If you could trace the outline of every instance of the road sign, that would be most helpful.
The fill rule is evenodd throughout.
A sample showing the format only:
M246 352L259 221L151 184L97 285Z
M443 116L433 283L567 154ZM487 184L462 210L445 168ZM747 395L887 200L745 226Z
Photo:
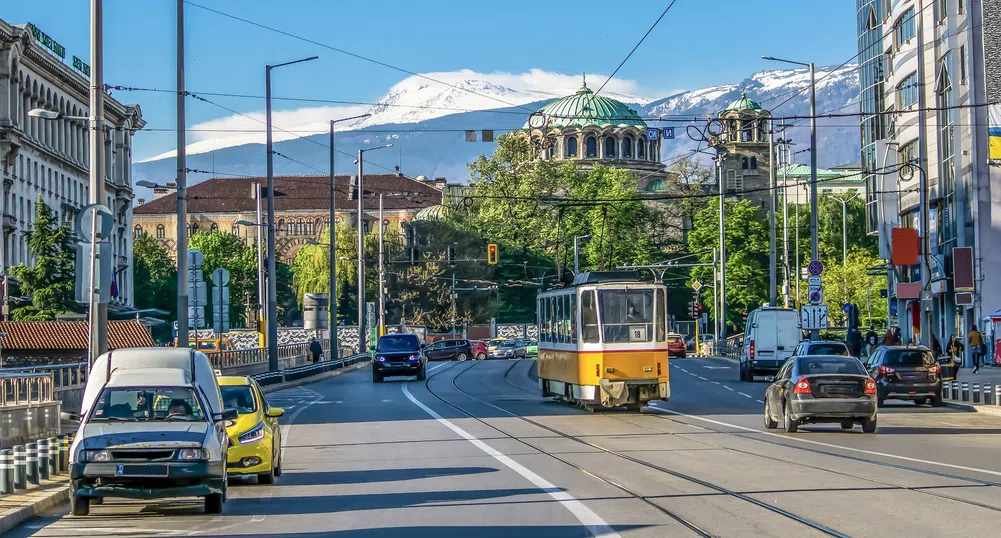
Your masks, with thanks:
M826 305L801 306L801 328L805 330L813 330L826 329L828 325L828 314Z
M188 306L188 325L189 329L200 329L205 327L206 321L204 311L204 306Z
M111 283L114 277L112 269L112 245L108 242L98 242L94 265L96 269L93 280L93 284L97 294L96 303L105 304L111 301ZM75 296L76 302L89 303L91 299L91 256L92 246L90 242L79 242L76 246Z
M822 280L820 276L809 276L807 280L809 286L821 286L822 284Z
M823 272L824 267L821 261L817 260L812 260L808 266L808 271L810 275L816 276L820 276Z
M660 130L656 128L648 128L646 131L646 137L648 141L657 141L660 137Z
M197 269L201 267L204 263L204 257L203 253L199 250L195 249L189 249L187 253L187 262L189 269Z
M665 127L663 130L663 138L666 139L673 139L675 138L675 134L674 127Z
M823 294L821 288L811 288L808 292L808 299L812 305L817 305L823 302Z
M215 286L226 286L230 280L230 274L228 270L224 268L218 268L213 271L212 276L212 281Z
M701 283L697 280L692 284L692 287L696 292L700 290L703 287Z
M96 231L97 239L98 242L106 241L110 236L113 230L114 224L114 220L111 211L105 206L101 204L92 204L83 208L78 214L76 218L76 228L79 235L86 242L92 242L92 232ZM97 226L95 231L94 224L94 218L97 218Z

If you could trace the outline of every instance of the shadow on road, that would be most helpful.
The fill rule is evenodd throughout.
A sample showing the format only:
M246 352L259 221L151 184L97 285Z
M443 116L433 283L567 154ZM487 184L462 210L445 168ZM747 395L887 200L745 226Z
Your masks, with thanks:
M341 471L303 472L285 473L277 483L282 486L345 484L353 484L383 482L392 482L421 479L479 474L497 472L497 468L483 467L447 467L443 468L418 468Z
M452 537L467 538L471 536L478 538L508 538L512 537L525 538L577 538L591 536L583 526L559 525L535 526L521 525L499 526L484 525L482 526L423 526L379 528L337 531L301 533L285 533L281 536L288 538L429 538ZM612 529L618 532L622 532L649 527L646 525L612 525ZM219 535L207 533L202 535L218 538L229 538L246 537L246 534Z

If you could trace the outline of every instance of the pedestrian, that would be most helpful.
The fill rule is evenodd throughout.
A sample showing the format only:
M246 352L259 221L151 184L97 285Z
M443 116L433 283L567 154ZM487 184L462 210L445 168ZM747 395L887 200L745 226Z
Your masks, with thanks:
M952 362L953 370L953 379L957 379L959 370L962 364L962 355L964 348L962 341L954 334L952 334L947 345L947 353Z
M892 333L892 340L891 345L902 345L901 330L899 326L894 326Z
M874 350L879 343L879 337L877 333L872 326L869 330L865 335L866 351L866 356L871 355Z
M894 337L893 327L888 327L886 332L883 337L883 345L893 345Z
M977 328L976 324L971 324L971 329L967 338L967 343L970 347L973 359L974 367L973 374L979 373L981 358L985 353L986 350L983 341L982 335Z
M310 338L309 350L312 355L312 362L316 363L320 361L323 353L322 347L319 341L314 337Z
M856 358L860 358L863 346L863 340L861 332L856 328L852 328L848 333L846 340L846 344L851 355Z
M940 358L943 354L943 350L939 340L933 332L932 337L932 347L933 355L936 359Z

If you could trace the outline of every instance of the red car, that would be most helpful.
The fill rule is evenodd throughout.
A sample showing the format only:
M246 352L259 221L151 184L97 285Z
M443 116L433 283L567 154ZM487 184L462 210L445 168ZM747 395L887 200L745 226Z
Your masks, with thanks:
M678 334L667 334L668 352L668 356L673 357L686 358L686 346L683 335Z
M487 345L483 341L471 340L469 342L473 358L477 360L482 360L486 359L488 350Z

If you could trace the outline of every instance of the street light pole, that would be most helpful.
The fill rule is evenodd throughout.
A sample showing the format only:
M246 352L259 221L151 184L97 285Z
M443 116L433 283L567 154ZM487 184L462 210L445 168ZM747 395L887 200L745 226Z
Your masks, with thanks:
M716 342L718 343L720 338L725 339L727 331L726 318L726 259L725 236L725 187L723 183L722 164L722 156L717 150L716 165L716 173L719 190L719 233L720 275L719 284L720 288L719 297L719 315L716 317L719 319L720 327Z
M271 90L271 71L276 68L317 59L317 55L307 58L279 64L266 66L266 132L267 209L268 237L267 254L268 267L267 300L267 339L269 371L278 370L277 301L276 270L276 258L277 258L274 223L275 219L274 196L273 163L272 107Z
M579 268L578 245L578 240L583 239L588 239L591 237L588 233L587 235L577 236L574 237L574 271L575 277L579 272Z
M256 231L257 253L258 275L258 307L257 311L258 323L258 331L259 338L265 331L264 323L265 321L265 310L267 293L265 277L264 242L262 206L262 189L260 183L254 182L254 195L256 203Z
M769 305L775 307L777 300L777 280L776 245L776 198L777 194L776 183L776 160L774 132L774 120L770 120L769 133L769 178L770 182L769 199L770 232L769 237Z
M378 323L377 337L383 335L385 330L385 309L384 254L384 210L383 201L384 195L380 192L379 197L378 230L379 228L378 255L378 293L379 303L378 314L379 316Z
M858 196L857 191L844 199L834 197L834 199L841 203L843 209L842 213L843 219L843 265L847 265L847 204L856 197Z
M89 95L89 151L89 203L94 204L103 204L105 196L104 181L105 168L104 117L103 40L103 0L91 0L91 38L90 42L91 68ZM92 286L90 296L89 319L89 359L91 366L99 356L108 351L107 326L107 304L96 301L95 292ZM98 237L93 233L91 240L91 252L96 254L98 247ZM110 283L101 281L96 285L102 287ZM95 213L93 222L97 222L98 217ZM102 280L111 275L101 275ZM96 269L92 264L92 272Z
M357 279L358 287L358 318L359 340L359 353L365 352L367 348L365 343L367 339L365 311L366 304L365 300L364 247L364 193L363 160L364 152L392 147L392 143L377 147L357 150L357 173L358 203L357 213L358 251L357 267L358 275Z

